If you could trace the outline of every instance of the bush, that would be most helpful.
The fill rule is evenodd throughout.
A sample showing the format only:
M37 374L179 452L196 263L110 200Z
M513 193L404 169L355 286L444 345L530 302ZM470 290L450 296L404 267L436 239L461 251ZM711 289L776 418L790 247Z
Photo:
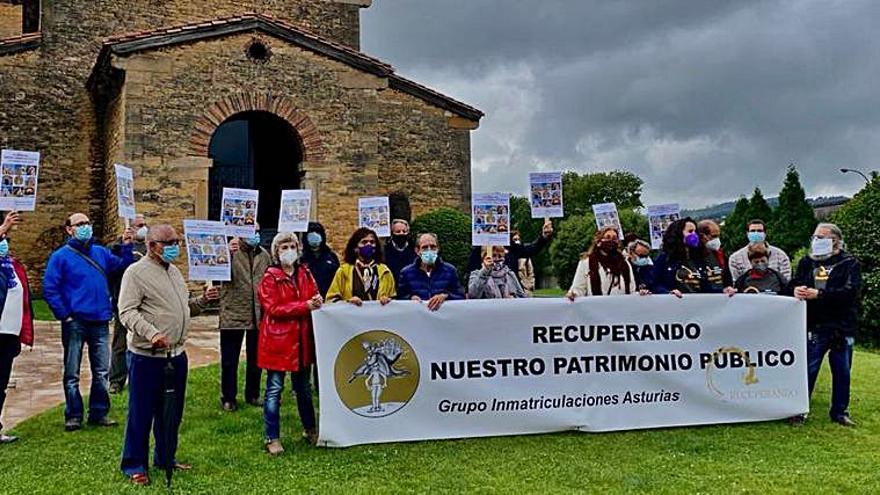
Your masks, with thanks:
M423 233L435 233L439 238L442 259L454 265L462 279L467 276L466 270L471 248L471 230L470 217L458 210L447 208L441 208L417 217L412 223L411 231L417 235Z
M588 248L597 229L593 213L588 214L571 216L556 225L555 233L550 249L550 257L554 273L561 289L567 290L571 285L580 257ZM648 225L646 217L633 210L625 209L619 212L622 225L625 233L636 233L643 239L648 237Z
M880 271L880 217L877 213L880 209L880 179L875 178L872 182L857 194L844 206L832 216L831 221L837 224L843 232L847 250L858 258L861 264L862 278L862 302L859 341L876 345L880 344Z

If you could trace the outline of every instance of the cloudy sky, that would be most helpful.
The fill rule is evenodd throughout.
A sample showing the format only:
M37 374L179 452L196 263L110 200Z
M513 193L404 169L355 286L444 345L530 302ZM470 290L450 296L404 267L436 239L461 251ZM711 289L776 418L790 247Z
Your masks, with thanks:
M880 170L880 37L875 21L880 18L880 3L872 0L808 1L735 1L441 0L374 0L373 6L362 11L362 50L394 65L399 73L475 106L487 113L472 139L473 190L525 192L527 171L569 169L585 172L627 169L645 179L644 203L677 202L686 207L697 207L748 194L758 184L767 196L777 195L788 162L796 163L809 196L855 193L864 183L858 176L838 173L840 167Z

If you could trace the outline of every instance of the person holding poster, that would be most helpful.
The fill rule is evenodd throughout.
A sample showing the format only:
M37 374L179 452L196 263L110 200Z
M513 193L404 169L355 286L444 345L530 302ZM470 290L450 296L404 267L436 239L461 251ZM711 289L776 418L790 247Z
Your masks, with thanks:
M493 299L522 298L527 296L518 279L516 273L505 264L505 250L502 246L482 247L483 263L481 268L470 273L468 288L468 298L473 299Z
M246 346L246 364L244 398L246 403L255 406L261 406L260 395L261 370L257 367L258 325L261 315L261 309L257 294L260 281L271 263L271 258L268 252L260 246L259 224L253 236L243 239L235 238L230 241L229 248L231 255L231 280L220 284L220 310L219 319L221 370L221 404L224 411L233 412L239 407L237 401L239 360L243 341Z
M201 297L191 297L184 278L174 263L180 253L180 239L175 229L169 225L158 225L151 228L148 235L148 254L126 271L123 277L119 301L120 320L129 331L128 344L129 384L128 410L121 464L121 469L133 485L146 485L150 483L147 474L151 426L154 434L155 448L154 463L157 468L192 469L190 465L179 462L176 458L178 432L183 416L188 368L188 360L185 347L191 317L200 314L210 302L219 299L219 289L211 286ZM170 364L173 368L175 399L172 418L161 419L165 368Z
M83 401L79 388L80 375L83 347L87 344L92 377L89 401L89 423L101 426L113 426L117 423L108 416L110 408L109 387L110 348L109 341L109 322L113 315L110 278L121 273L133 262L132 229L128 228L123 235L120 256L115 255L107 248L94 242L91 220L83 213L75 213L66 220L65 229L70 238L66 244L52 253L49 259L43 282L43 295L54 315L61 323L64 354L65 430L72 431L82 428L83 412Z
M301 244L294 233L278 233L272 241L271 252L273 263L268 269L260 282L258 295L263 310L259 327L258 366L267 371L265 398L263 406L266 443L266 450L271 455L280 455L284 450L280 440L280 401L286 374L290 371L297 402L298 413L304 429L303 435L312 445L317 442L318 434L309 378L311 365L315 363L313 338L310 312L320 308L324 302L311 274L301 260Z
M381 305L387 305L396 294L395 281L390 269L383 262L383 254L378 241L378 237L374 231L365 227L361 227L354 232L347 243L344 254L344 262L337 271L327 295L327 301L332 302L346 301L360 307L364 301L379 301Z
M430 311L437 311L446 300L459 300L464 299L464 294L460 285L456 268L439 258L440 246L437 236L432 233L423 233L418 238L416 245L416 251L418 258L410 265L402 270L397 288L398 298L402 300L410 300L418 302L427 301L427 306Z
M697 231L697 224L692 218L688 217L672 222L664 233L661 252L654 261L654 284L650 291L656 294L672 294L679 298L688 293L724 293L732 297L736 293L729 271L722 269L715 254L706 247Z
M0 229L0 316L0 366L0 415L2 412L14 360L20 353L22 345L33 346L34 336L32 297L26 272L24 265L10 254L7 232L19 221L17 212L9 212L5 217ZM18 437L2 434L2 423L0 423L0 445L15 442Z
M791 283L793 294L798 299L807 301L807 331L808 383L810 394L813 390L824 358L828 354L832 377L832 392L830 414L831 420L843 426L856 426L849 416L850 382L854 339L858 326L860 294L862 284L860 263L855 257L844 251L843 233L837 225L822 222L815 229L809 255L801 259ZM806 416L795 416L791 421L795 425L804 423Z
M594 236L592 243L578 264L572 284L566 295L569 300L574 301L577 296L625 295L637 293L635 278L631 266L621 252L617 229L613 225L598 230Z

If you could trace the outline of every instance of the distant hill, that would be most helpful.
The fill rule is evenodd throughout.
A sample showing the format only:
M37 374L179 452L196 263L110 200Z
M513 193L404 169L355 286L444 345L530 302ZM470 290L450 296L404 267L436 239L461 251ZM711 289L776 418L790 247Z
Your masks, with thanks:
M682 210L682 215L691 217L698 220L707 218L716 219L722 219L729 215L733 210L735 206L735 201L730 201L698 209ZM850 198L843 196L808 198L807 201L813 208L816 208L846 203ZM778 207L778 197L767 198L768 204L773 208Z

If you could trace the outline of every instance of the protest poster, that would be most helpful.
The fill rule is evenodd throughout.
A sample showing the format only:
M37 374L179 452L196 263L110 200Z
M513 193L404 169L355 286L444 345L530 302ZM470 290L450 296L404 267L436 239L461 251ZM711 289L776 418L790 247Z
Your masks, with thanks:
M584 297L572 302L562 299L535 299L448 301L435 313L418 304L327 305L312 313L319 371L321 405L319 446L337 447L374 443L573 431L592 432L778 420L809 411L806 363L806 304L793 298L742 294L733 298L714 294L692 296L673 301L665 297L642 297L633 305L633 296Z
M134 193L133 174L132 169L116 163L114 166L116 178L117 201L118 207L118 216L128 220L134 220L136 216L136 211Z
M184 235L187 251L189 274L189 280L210 281L231 281L231 258L227 241L227 227L223 222L215 221L186 219L184 223Z
M35 152L4 149L0 152L0 210L9 211L31 211L35 210L40 162L40 152Z
M555 218L564 216L563 209L563 201L562 172L535 172L529 174L530 198L530 202L532 218Z
M615 203L604 203L600 204L596 204L592 206L598 230L608 227L613 227L618 231L619 239L623 239L624 235L617 208Z
M652 205L647 207L647 212L649 227L649 232L652 249L661 249L663 234L669 225L681 217L679 204L673 202L672 204Z
M226 233L230 236L246 238L252 237L256 231L256 227L259 191L255 190L230 188L223 188L221 215L221 220L227 227Z
M308 225L310 217L312 194L311 190L282 190L278 227L278 232L304 232L308 230Z
M510 244L510 193L474 193L472 199L472 246L506 246Z
M358 203L358 207L359 227L365 227L374 230L379 237L387 237L391 235L390 226L390 212L389 199L386 195L381 197L367 197L359 198Z

